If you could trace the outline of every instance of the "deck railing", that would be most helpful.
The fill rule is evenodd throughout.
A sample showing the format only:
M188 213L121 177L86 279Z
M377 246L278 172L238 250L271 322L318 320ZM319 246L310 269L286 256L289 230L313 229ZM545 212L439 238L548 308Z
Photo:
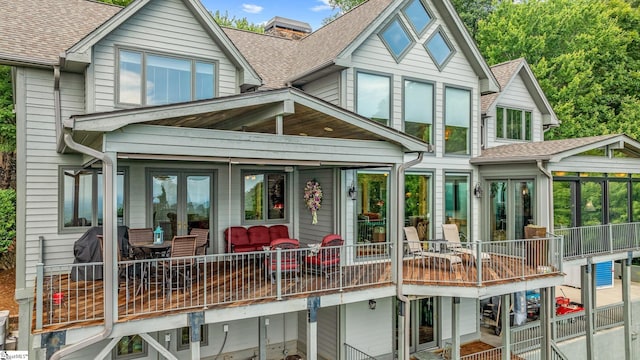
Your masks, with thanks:
M461 360L490 360L501 359L501 355L504 348L501 347L494 348L471 354L465 355L460 357Z
M489 285L493 282L513 280L522 280L544 274L560 273L562 269L561 254L562 243L559 237L484 242L464 243L457 245L442 241L424 241L419 243L423 251L405 250L403 279L408 282L445 284L449 283L458 284ZM406 241L405 248L410 249Z
M363 287L391 284L391 255L392 248L390 243L376 243L336 247L288 249L283 249L235 254L222 254L175 258L159 258L119 262L118 312L119 318L155 313L230 304L239 304L262 300L280 300L286 297L314 293L338 292ZM102 320L104 288L102 280L103 263L88 263L49 266L39 265L36 283L36 328L40 330L43 326ZM324 255L338 257L338 262L320 267L305 260Z
M554 235L563 237L564 248L563 249L565 260L569 260L604 254L606 254L640 250L640 223L634 223L612 224L566 228L558 228L554 230Z
M345 352L345 356L346 360L376 360L376 358L367 354L360 350L346 343L344 343Z

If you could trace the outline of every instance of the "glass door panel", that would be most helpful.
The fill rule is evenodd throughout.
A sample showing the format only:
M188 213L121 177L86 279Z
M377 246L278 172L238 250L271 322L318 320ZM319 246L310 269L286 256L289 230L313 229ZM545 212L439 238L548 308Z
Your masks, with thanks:
M170 241L174 235L178 235L177 223L178 209L178 175L164 175L156 174L152 176L152 207L153 213L152 224L154 229L159 226L164 230L164 241Z
M580 187L581 205L580 226L601 225L603 222L603 183L599 181L582 181Z
M469 235L467 221L469 217L469 206L468 202L469 198L469 175L463 175L445 174L445 223L453 223L457 225L459 232Z
M506 240L507 236L507 182L503 181L493 181L490 185L490 240L493 241Z
M533 196L533 181L518 181L514 183L514 191L515 207L514 205L515 214L514 223L515 225L514 232L515 230L514 239L525 239L524 227L532 223L533 223L533 203L531 200Z
M628 182L621 182L611 181L607 184L609 185L608 192L609 205L608 209L609 223L614 224L626 223L629 222L629 199Z
M186 178L186 206L187 226L186 233L190 232L192 228L197 228L208 229L210 224L211 202L211 190L210 186L211 182L211 176L207 175L188 175Z
M437 320L436 297L430 297L412 301L411 305L410 338L410 343L411 351L415 352L423 349L435 347L437 344Z
M357 206L358 218L357 238L359 243L381 243L387 241L386 235L387 231L386 223L388 176L388 172L366 172L358 172L357 176L359 189Z
M431 239L430 208L430 200L431 176L419 174L405 174L405 226L411 226L416 227L420 240L425 241Z
M575 183L568 181L554 181L553 185L554 225L555 228L568 228L576 225L575 197Z

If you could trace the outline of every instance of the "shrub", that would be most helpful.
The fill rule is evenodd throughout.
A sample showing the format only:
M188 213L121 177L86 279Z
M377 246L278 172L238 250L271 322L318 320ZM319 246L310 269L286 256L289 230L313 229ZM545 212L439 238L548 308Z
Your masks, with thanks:
M16 220L16 194L14 189L0 189L0 253L4 253L12 243L13 239L15 238Z

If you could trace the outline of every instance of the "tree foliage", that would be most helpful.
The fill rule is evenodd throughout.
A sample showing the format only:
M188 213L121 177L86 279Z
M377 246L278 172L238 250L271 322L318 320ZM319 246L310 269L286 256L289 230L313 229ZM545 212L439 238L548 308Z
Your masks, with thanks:
M526 58L539 81L543 90L563 124L549 133L549 138L568 138L611 133L625 133L635 138L640 138L640 129L636 126L640 116L640 40L638 32L640 28L640 12L628 0L533 0L520 4L501 2L487 18L478 22L477 43L490 65L522 57Z
M0 151L7 152L11 152L15 151L16 145L16 132L15 115L13 109L13 93L11 79L11 69L7 66L0 66Z
M475 39L478 28L479 21L485 19L491 12L494 8L495 0L451 0L452 3L458 14L467 28L467 29L474 39Z
M15 237L16 221L16 194L14 189L0 189L0 254L5 252L12 243Z
M221 14L219 10L216 11L212 13L214 19L219 25L229 27L240 29L258 33L264 33L264 26L262 25L253 23L248 21L249 20L245 17L242 18L230 17L227 11L225 14Z
M104 3L122 6L126 6L134 0L97 0Z

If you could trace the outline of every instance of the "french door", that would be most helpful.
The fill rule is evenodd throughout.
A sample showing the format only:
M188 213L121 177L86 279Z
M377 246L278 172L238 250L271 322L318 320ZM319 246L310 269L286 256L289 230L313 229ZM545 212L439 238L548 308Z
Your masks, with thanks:
M413 352L437 346L438 332L438 324L437 313L438 313L436 297L428 297L422 299L411 301L411 308L410 339L412 353Z
M150 203L148 207L149 211L148 217L154 230L159 226L164 232L164 240L169 241L176 235L184 235L189 233L192 228L210 228L213 198L212 199L213 177L212 172L203 172L180 170L154 170L149 173L149 188L150 193L147 198Z

